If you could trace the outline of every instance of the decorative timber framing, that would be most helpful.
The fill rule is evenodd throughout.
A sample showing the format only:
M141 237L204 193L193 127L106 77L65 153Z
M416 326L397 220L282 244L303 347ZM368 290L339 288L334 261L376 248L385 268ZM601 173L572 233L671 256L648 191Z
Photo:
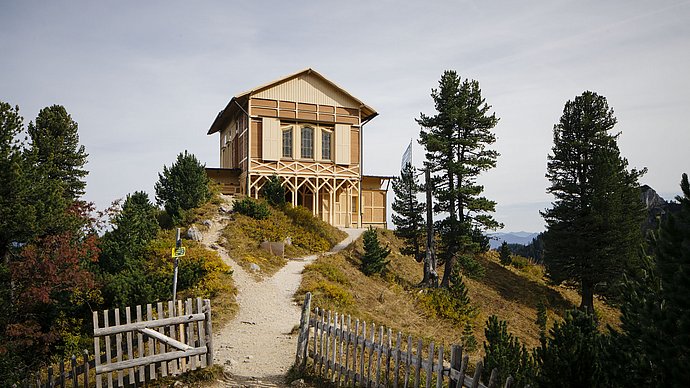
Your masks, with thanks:
M378 115L376 111L312 69L306 69L233 97L216 118L208 131L208 135L220 133L220 169L208 169L213 179L219 182L224 193L258 197L262 187L272 175L280 176L287 193L286 200L292 204L306 207L322 220L341 227L386 226L386 190L382 188L391 177L374 177L363 187L362 180L372 177L362 176L362 132L365 124ZM371 182L379 182L377 187Z

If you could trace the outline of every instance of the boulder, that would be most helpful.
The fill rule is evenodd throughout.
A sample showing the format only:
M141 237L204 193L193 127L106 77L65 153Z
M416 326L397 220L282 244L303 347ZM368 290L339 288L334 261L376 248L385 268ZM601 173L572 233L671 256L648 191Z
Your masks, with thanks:
M201 241L203 237L202 233L201 233L197 227L193 225L187 231L187 238L192 240L195 241Z
M254 271L255 272L259 272L261 270L259 265L255 264L256 263L251 263L250 266L250 270Z
M207 219L207 220L202 221L202 225L203 225L210 228L212 225L212 221Z

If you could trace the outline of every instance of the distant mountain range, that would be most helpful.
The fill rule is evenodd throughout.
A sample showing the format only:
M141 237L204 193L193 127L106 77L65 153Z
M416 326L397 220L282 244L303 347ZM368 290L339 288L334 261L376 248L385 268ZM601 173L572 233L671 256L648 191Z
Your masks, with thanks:
M490 238L490 245L491 249L496 249L505 241L510 244L517 244L526 245L530 243L539 233L536 233L520 231L521 232L502 232L492 233L488 234Z

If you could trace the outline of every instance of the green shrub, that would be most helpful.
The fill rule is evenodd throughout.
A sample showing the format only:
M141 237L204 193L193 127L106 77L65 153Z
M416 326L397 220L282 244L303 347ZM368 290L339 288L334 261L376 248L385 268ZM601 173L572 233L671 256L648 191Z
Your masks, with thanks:
M512 259L511 265L516 268L519 269L523 269L527 267L527 266L531 264L527 258L520 256L513 256Z
M486 270L484 266L479 263L472 255L466 254L459 254L457 257L457 264L461 269L462 273L470 278L475 279L480 279L484 277Z
M270 215L270 211L266 203L262 202L256 201L248 197L246 197L241 200L234 202L233 206L233 210L238 213L242 214L257 220L261 220L268 219Z
M272 175L269 179L263 186L261 190L261 196L271 205L277 207L281 207L285 205L285 190L281 183L282 179L275 175Z
M505 266L509 265L512 261L511 256L511 252L508 246L507 242L503 241L503 243L501 244L499 252L500 254L499 259L500 257L500 263Z

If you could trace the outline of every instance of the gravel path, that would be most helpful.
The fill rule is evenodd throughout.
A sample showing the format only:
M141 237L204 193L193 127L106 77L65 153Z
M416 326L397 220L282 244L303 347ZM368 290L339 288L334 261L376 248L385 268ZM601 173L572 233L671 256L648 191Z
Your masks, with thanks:
M317 254L289 260L287 265L270 278L257 281L234 261L223 247L216 249L225 263L231 266L234 271L233 276L238 291L237 300L240 310L234 319L214 334L214 363L222 365L226 372L226 381L218 383L217 387L284 387L283 377L294 361L296 348L296 335L289 334L299 322L301 310L292 299L301 281L303 267L317 259ZM229 218L221 216L213 220L210 228L204 235L203 244L209 247L217 242ZM332 249L329 253L340 251L361 235L364 229L342 229L348 233L348 237Z

